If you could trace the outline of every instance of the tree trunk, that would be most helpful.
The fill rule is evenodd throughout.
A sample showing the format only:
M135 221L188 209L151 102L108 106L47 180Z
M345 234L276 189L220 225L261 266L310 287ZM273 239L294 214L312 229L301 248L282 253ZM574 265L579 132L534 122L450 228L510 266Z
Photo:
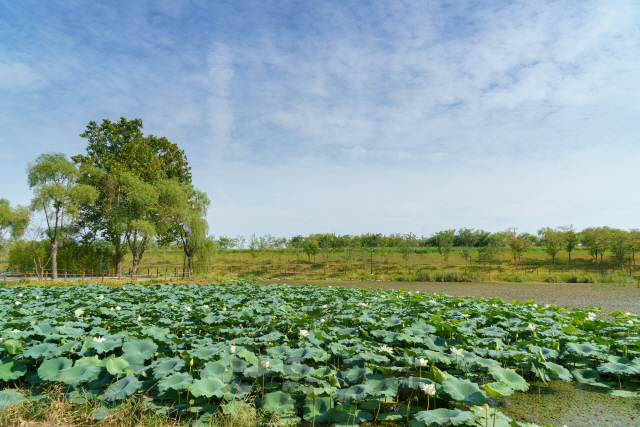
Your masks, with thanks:
M136 281L138 279L139 265L141 257L139 252L137 249L135 250L132 249L132 256L133 260L132 267L132 280Z
M54 240L51 240L51 256L52 276L52 280L56 280L58 275L57 274L57 257L59 242L60 241L56 239L52 239Z
M116 269L115 273L117 277L121 277L122 271L122 262L124 258L124 252L122 248L122 244L119 239L114 243L115 249L115 259Z

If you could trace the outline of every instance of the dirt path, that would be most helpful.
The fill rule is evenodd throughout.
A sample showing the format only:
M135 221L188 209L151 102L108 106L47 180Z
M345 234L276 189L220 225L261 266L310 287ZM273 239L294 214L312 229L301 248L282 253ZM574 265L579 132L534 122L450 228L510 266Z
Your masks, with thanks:
M514 300L522 301L533 300L541 304L551 304L581 308L588 307L602 307L603 314L619 311L635 313L640 313L640 289L635 285L620 286L595 284L539 283L522 283L484 282L478 283L404 282L348 281L328 280L318 281L273 281L269 280L261 283L285 283L293 285L310 284L320 284L325 286L360 287L369 287L373 289L398 289L403 288L409 291L415 291L431 293L440 292L454 296L465 296L491 298L498 297L508 302Z

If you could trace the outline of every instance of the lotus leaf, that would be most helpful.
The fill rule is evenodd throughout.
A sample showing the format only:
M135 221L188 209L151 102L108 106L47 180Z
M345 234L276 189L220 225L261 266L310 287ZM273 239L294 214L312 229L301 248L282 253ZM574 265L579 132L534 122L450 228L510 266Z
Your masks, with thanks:
M114 358L108 360L106 364L107 371L112 375L117 376L124 374L126 369L130 366L129 362L122 358Z
M261 402L261 407L270 413L275 414L284 414L296 411L295 410L295 402L290 394L279 391L274 391L276 392L269 393L265 395Z
M51 359L46 361L38 368L37 372L39 377L44 381L58 381L60 378L63 371L67 369L72 367L73 363L72 361L66 358L62 358Z
M177 358L163 358L152 364L153 368L153 374L156 379L159 379L178 371L182 369L185 364L184 360Z
M503 368L496 366L489 367L489 372L497 382L501 382L506 384L509 387L515 390L522 391L527 391L529 387L528 383L518 374L514 370Z
M0 410L4 409L8 407L15 406L28 402L28 399L22 393L17 390L13 389L6 389L0 391Z
M143 340L132 340L125 343L122 347L124 353L141 358L142 360L146 360L152 358L157 350L159 346L150 339L145 339Z
M477 384L465 379L463 380L450 378L442 383L444 391L455 400L464 402L470 405L481 405L487 403L488 400L481 389L479 388Z
M458 410L452 410L441 408L433 410L419 412L415 415L415 419L428 425L438 424L437 425L445 424L449 422L454 426L466 424L468 422L476 418L472 413Z
M178 390L182 390L187 388L193 381L191 376L187 373L179 373L167 376L161 379L158 384L158 388L160 391L164 391L168 389Z
M190 388L190 393L197 397L203 396L208 397L216 396L217 397L221 397L226 394L225 390L226 384L216 377L210 377L194 381Z
M104 396L105 401L110 402L114 401L121 400L135 393L142 384L132 375L127 375L126 377L114 383L105 391Z
M101 368L92 364L83 363L79 363L74 366L64 370L60 376L60 380L68 384L75 385L82 383L89 382L95 380L98 376L101 370Z

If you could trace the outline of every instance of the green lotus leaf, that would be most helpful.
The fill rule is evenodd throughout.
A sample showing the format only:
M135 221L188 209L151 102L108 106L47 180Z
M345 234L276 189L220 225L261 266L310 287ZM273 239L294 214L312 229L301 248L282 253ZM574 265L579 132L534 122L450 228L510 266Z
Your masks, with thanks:
M87 344L87 348L94 349L99 354L103 354L111 351L122 346L122 341L119 339L107 339L102 342L91 341Z
M96 354L95 356L91 356L83 357L75 361L75 365L83 363L87 364L91 364L95 366L99 367L103 366L103 363Z
M423 385L432 383L431 381L425 378L415 377L412 376L410 377L401 378L398 382L401 388L407 388L415 390L420 390Z
M483 387L486 392L493 398L497 398L501 396L507 396L512 395L514 391L509 385L504 382L500 381L501 382L496 382L485 384Z
M177 358L164 358L159 360L153 364L153 374L156 379L159 379L178 371L182 369L185 365L184 360Z
M6 389L0 391L0 410L13 406L16 406L28 402L28 399L21 393L17 390L13 389Z
M545 362L544 365L546 367L550 370L552 374L565 381L572 381L573 377L569 370L560 365L550 362Z
M242 399L249 394L252 390L252 385L244 384L238 381L234 381L224 390L226 391L225 396L226 400L233 399Z
M122 358L114 358L108 360L106 364L107 371L112 375L117 376L124 374L126 369L130 366L129 362Z
M199 380L193 381L193 383L189 389L190 393L197 397L203 396L208 397L216 396L217 397L223 397L226 393L225 388L228 386L217 377L209 377Z
M142 384L139 380L132 375L127 375L126 377L114 383L105 391L104 395L104 399L108 402L116 401L121 400L135 393Z
M606 351L606 347L587 343L578 344L578 343L571 342L566 344L566 347L569 352L585 357L601 357L604 353Z
M101 370L101 368L92 364L80 363L63 371L60 376L60 380L68 384L74 385L95 380L98 376Z
M455 400L464 402L470 405L483 405L489 401L477 384L465 379L462 380L451 378L442 383L444 391Z
M598 371L593 369L575 369L570 372L575 380L580 383L593 383L600 382L601 379Z
M159 346L150 339L145 339L143 340L135 340L127 341L122 347L124 353L139 357L143 360L149 359L153 357Z
M354 385L348 388L342 389L336 392L336 399L342 402L350 403L354 400L356 401L360 401L364 400L367 396L373 394L374 390L370 386L366 384L360 384Z
M61 373L65 370L72 367L73 363L72 361L66 358L58 358L45 361L37 370L38 376L44 381L57 381L61 378Z
M3 340L2 345L5 347L8 354L11 355L21 354L23 350L22 342L18 340L14 339L8 339L4 341Z
M102 420L108 416L110 412L109 408L103 405L101 405L101 406L95 409L91 414L91 418L94 420L98 421Z
M439 425L445 424L449 422L455 426L466 424L466 423L475 419L475 416L470 412L440 408L433 410L419 412L415 415L415 419L428 425L436 424Z
M261 407L265 410L272 414L276 414L278 415L283 414L290 413L295 411L295 401L289 393L285 393L280 391L275 391L265 395L261 402Z
M448 379L448 375L443 372L434 365L432 365L431 368L431 374L433 378L436 383L441 384Z
M190 352L193 357L197 357L201 359L210 360L215 356L220 353L221 349L219 347L211 346L204 346Z
M494 380L498 382L502 382L512 389L520 391L526 391L529 389L529 385L525 379L523 378L512 369L508 369L497 366L490 366L489 369L489 373L493 376Z
M637 392L633 392L624 390L610 390L609 389L608 394L618 397L632 397L636 398L640 396Z
M289 360L303 360L307 359L312 358L317 354L317 350L314 348L310 348L306 347L304 348L300 348L293 351L289 353Z
M123 354L120 358L128 362L129 364L129 369L136 373L138 373L143 370L146 370L145 364L145 360L136 355L130 354Z
M397 396L398 390L398 385L395 377L391 376L387 376L383 378L379 378L375 377L374 378L368 377L366 381L366 385L368 385L373 390L372 394L376 396L393 397Z
M304 404L303 409L303 418L308 421L312 422L314 419L318 422L328 422L330 413L332 407L334 406L333 401L330 397L317 397L313 399L307 397Z
M623 375L629 375L638 374L639 370L637 366L616 362L609 362L600 364L597 368L598 371L605 373Z
M193 381L192 377L187 373L178 373L171 375L167 376L161 379L158 384L158 388L160 391L164 391L168 389L178 390L182 390L187 388Z
M223 382L228 383L233 379L234 375L233 370L227 365L220 361L207 363L207 364L204 368L200 370L199 374L202 379L210 377L216 377L220 378Z
M47 358L51 352L57 348L57 345L52 343L42 343L44 344L39 344L27 349L23 352L24 357L33 358L31 359Z

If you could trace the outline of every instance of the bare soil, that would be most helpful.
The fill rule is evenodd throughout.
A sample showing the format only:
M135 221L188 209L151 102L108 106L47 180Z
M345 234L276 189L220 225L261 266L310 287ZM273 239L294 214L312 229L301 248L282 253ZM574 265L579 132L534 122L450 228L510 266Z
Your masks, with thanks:
M311 280L301 281L288 281L268 280L261 283L267 284L274 283L285 283L293 285L316 284L327 286L356 287L376 289L405 289L412 292L429 293L439 292L454 296L468 296L476 298L500 298L508 303L513 300L522 301L534 300L540 304L551 304L578 308L593 307L602 307L602 314L609 314L616 311L640 313L640 289L635 285L571 284L567 283L522 283L488 282L471 283L459 282L407 282L385 281L352 281L330 280L315 281Z

